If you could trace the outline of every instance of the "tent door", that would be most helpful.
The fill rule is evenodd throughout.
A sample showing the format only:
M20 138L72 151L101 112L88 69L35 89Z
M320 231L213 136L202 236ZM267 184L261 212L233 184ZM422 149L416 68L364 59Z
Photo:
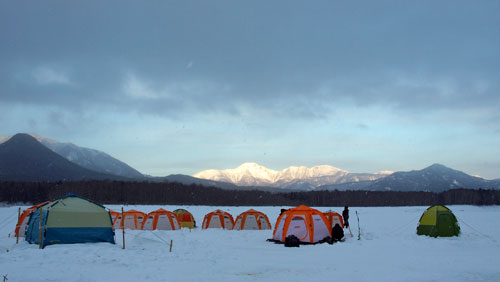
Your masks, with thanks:
M304 218L299 216L294 216L290 222L286 236L293 235L300 239L299 240L303 241L307 240L308 234L308 230L305 219Z
M171 226L169 218L167 215L160 215L158 219L157 225L157 229L160 230L170 230L175 229Z
M439 236L451 236L455 235L454 229L454 225L453 220L451 216L447 214L439 214L437 220L437 227Z
M252 215L248 215L246 218L244 229L258 230L259 228L257 221L256 216Z

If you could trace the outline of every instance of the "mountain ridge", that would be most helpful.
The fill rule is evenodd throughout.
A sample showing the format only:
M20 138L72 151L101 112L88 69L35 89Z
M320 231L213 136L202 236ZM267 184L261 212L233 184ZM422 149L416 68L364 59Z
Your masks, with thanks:
M27 134L36 139L40 143L59 155L72 162L87 169L101 173L120 176L128 178L139 179L145 178L144 175L127 164L115 158L104 152L94 149L78 146L72 143L56 141L33 133L29 133ZM10 139L12 136L4 136L0 138L0 144Z
M358 190L381 191L401 191L412 192L416 191L433 192L440 192L448 190L460 188L475 189L500 189L500 182L493 180L487 180L476 176L472 176L465 173L445 166L441 164L433 164L423 169L407 171L399 171L385 177L373 181L354 183L347 183L344 185L327 185L319 187L318 189L333 190Z
M458 188L481 189L500 189L500 179L487 180L477 176L472 176L460 171L452 169L440 164L433 164L423 169L407 171L370 173L353 173L330 165L320 165L309 168L305 166L291 166L280 171L269 169L256 163L248 162L233 169L219 170L207 170L199 172L192 176L179 174L173 174L162 177L154 177L144 175L122 162L100 151L77 146L71 143L63 143L36 135L20 133L10 137L0 137L0 180L31 181L67 181L93 179L99 180L109 179L126 181L177 182L190 185L212 186L230 190L261 190L275 192L332 190L400 191L422 191L439 192ZM101 162L105 166L97 170L86 167L76 162L88 159L95 155L108 157L112 159L111 163ZM115 164L122 164L136 172L130 177L114 174ZM50 146L60 146L64 149L55 149ZM79 151L83 151L84 156L78 156Z
M320 165L309 168L305 166L291 166L279 171L273 170L253 162L247 162L233 169L217 170L213 169L201 171L193 175L193 177L216 181L227 182L242 186L267 186L303 190L314 190L314 187L318 187L322 185L370 180L374 180L385 176L390 172L382 172L374 174L362 173L351 173L347 171L333 166L325 165Z
M0 179L10 181L74 181L95 179L96 180L124 180L127 178L96 172L82 167L74 163L69 161L40 143L33 137L27 134L20 133L13 136L6 141L0 144Z

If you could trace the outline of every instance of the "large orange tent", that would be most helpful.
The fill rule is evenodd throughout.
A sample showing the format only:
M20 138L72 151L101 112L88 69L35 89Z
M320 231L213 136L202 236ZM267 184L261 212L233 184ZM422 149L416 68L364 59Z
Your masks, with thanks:
M177 216L181 227L192 228L196 227L196 223L192 214L188 211L184 209L177 209L173 211Z
M46 202L41 203L31 207L23 211L18 219L15 230L15 236L18 237L25 237L25 233L27 228L27 224L29 219L29 216L39 207L47 204L51 202L50 201L46 201Z
M234 220L232 216L232 215L224 211L218 209L218 210L212 212L206 215L205 216L202 225L202 229L215 228L220 228L229 230L233 229L234 224Z
M142 230L177 230L181 228L181 227L176 214L161 208L151 212L147 214L147 216L142 225Z
M126 229L137 229L141 230L142 224L146 216L146 214L142 212L135 210L128 210L123 213L124 219L122 222L122 217L120 212L117 217L116 215L114 222L113 223L113 228L116 229L120 229L124 227Z
M244 212L239 215L235 221L234 230L255 230L270 229L272 228L268 218L265 214L259 211L252 209L249 210Z
M273 234L273 241L285 242L286 237L293 235L299 239L301 243L317 243L328 237L331 237L331 226L324 214L318 210L302 205L295 208L290 209L284 212L278 217Z
M339 224L342 228L344 228L344 224L342 216L339 213L331 211L328 211L323 214L327 217L327 218L332 228L333 226L334 228L335 224Z

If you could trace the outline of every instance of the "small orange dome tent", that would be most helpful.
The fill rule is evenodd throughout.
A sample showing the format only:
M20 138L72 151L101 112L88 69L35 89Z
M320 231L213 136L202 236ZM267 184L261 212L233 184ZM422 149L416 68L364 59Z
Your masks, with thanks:
M294 235L299 239L301 243L318 243L327 237L331 237L331 226L324 214L318 210L303 205L290 209L284 212L278 217L273 234L273 241L285 242L285 238L290 235Z
M125 230L126 229L137 229L141 230L142 224L146 216L146 214L142 212L135 210L128 210L123 213L124 219L124 221L122 221L122 217L120 213L118 215L115 219L113 223L113 228L116 229L122 229L124 225Z
M251 209L247 211L240 214L237 218L235 222L234 230L255 230L270 229L272 228L268 218L265 214L259 211L253 210L255 209Z
M224 211L218 209L218 210L212 212L206 215L205 216L202 225L202 229L215 228L220 228L229 230L233 229L234 224L234 220L232 216L232 215Z
M196 223L192 214L188 211L184 209L177 209L173 211L177 216L178 219L181 226L181 227L192 228L196 227Z
M175 213L168 211L161 208L151 212L147 214L146 220L142 223L142 230L177 230L181 228L177 217Z
M25 233L27 229L28 219L29 221L29 216L39 207L50 203L50 201L46 201L46 202L41 203L31 207L23 211L20 216L16 225L15 232L15 236L18 237L25 237Z
M335 224L339 224L342 228L344 228L344 224L342 216L339 213L331 211L328 211L323 214L327 217L327 218L332 228L333 226L334 228Z

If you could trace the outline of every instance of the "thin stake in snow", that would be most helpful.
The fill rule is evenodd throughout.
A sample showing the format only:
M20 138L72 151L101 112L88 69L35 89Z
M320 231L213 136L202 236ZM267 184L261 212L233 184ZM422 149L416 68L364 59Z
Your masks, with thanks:
M359 217L357 211L356 212L357 219L358 225L358 239L359 241L361 237L360 236L360 232Z
M19 232L21 232L20 228L22 227L20 225L17 233L16 236L16 244L18 244L19 238ZM21 207L19 207L18 212L18 218L17 222L19 223L20 218L21 214Z
M124 210L122 206L121 211L121 225L122 229L123 245L122 249L125 249L125 236L124 219Z
M170 252L172 252L172 250L173 240L170 240Z
M40 207L40 211L39 224L39 249L42 249L42 220L43 208Z

